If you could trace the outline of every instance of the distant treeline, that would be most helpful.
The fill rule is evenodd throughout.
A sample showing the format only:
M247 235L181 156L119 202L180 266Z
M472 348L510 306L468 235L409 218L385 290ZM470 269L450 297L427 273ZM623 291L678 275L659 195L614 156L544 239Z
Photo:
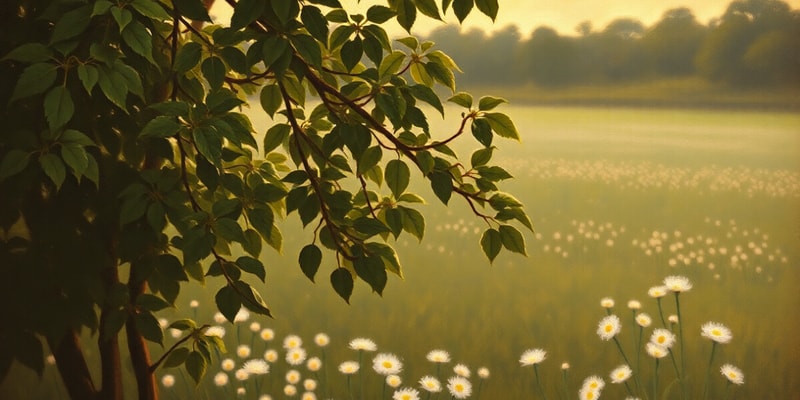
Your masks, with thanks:
M461 33L457 28L450 26L433 31L429 38L451 55L465 72L459 79L462 84L504 85L531 82L541 86L559 86L618 83L649 79L689 77L699 76L710 81L739 87L800 86L800 11L791 9L787 3L776 0L738 0L731 3L724 14L705 25L699 23L689 8L669 9L658 22L649 27L634 19L624 18L615 20L601 30L595 30L590 22L580 23L574 36L563 36L550 27L539 27L525 40L515 26L489 35L477 29Z

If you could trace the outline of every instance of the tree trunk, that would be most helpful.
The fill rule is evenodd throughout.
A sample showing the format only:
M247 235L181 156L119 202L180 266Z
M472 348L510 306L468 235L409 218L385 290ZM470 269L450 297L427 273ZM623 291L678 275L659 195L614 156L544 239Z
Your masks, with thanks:
M158 400L158 391L155 376L150 370L151 359L149 353L145 340L136 327L132 312L127 319L126 324L126 332L129 351L133 368L137 383L138 397L141 400ZM129 286L130 292L130 300L131 304L135 304L138 296L144 293L146 284L144 280L140 280L136 279L136 274L132 266Z
M100 395L100 399L105 400L122 400L122 381L121 364L119 348L119 334L118 332L109 337L105 333L106 320L110 312L114 310L106 306L101 311L98 343L101 359L102 385ZM118 271L116 266L109 266L103 273L103 280L106 288L112 287L119 282Z
M82 352L79 338L76 332L68 330L57 344L54 340L48 339L48 345L53 349L57 367L71 399L91 400L96 398L97 392L92 381L91 375Z

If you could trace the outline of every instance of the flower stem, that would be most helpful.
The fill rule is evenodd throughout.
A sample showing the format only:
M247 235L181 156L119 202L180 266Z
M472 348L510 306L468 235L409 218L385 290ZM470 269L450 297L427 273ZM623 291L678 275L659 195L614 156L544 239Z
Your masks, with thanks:
M712 365L716 347L716 342L712 341L712 347L708 365L706 377L704 385L703 396L704 400L708 398L708 390L711 372Z
M546 400L546 396L544 391L541 385L541 381L539 377L538 366L538 364L534 364L534 368L536 379L537 387L542 399Z
M655 360L654 378L652 379L654 380L653 387L653 400L657 400L658 392L658 374L659 360L657 357Z
M568 399L569 397L568 381L567 377L568 371L567 369L562 369L563 373L562 372L563 381L564 399Z
M656 298L659 311L660 321L661 319L662 325L665 329L667 326L666 322L664 318L663 310L660 297L659 297L657 298Z
M685 366L685 358L683 329L684 321L681 314L680 304L679 300L679 296L680 292L675 292L676 310L678 318L679 332L679 339L681 364L679 376L683 397L685 400L686 396Z

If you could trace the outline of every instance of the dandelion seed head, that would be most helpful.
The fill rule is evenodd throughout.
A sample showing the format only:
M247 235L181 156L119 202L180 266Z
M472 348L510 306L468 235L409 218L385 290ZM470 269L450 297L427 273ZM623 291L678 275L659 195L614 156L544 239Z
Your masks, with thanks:
M340 364L338 368L340 372L346 375L354 374L358 371L360 367L358 362L352 361L345 361Z
M242 367L248 374L253 375L261 375L269 373L269 365L266 361L259 359L251 359L244 363Z
M220 326L213 326L206 329L205 334L207 336L215 336L221 338L221 339L225 337L226 332L224 327Z
M715 342L723 344L728 343L732 340L732 334L730 329L724 325L720 323L714 322L708 322L701 327L701 335Z
M620 332L621 328L621 324L619 318L615 315L610 315L603 318L600 322L598 326L597 333L599 337L603 340L609 340L613 338Z
M519 361L522 366L526 366L538 364L545 360L547 353L545 350L538 348L527 350L523 353Z
M426 359L431 362L436 363L447 363L451 361L450 356L448 352L444 350L437 349L431 351L426 355Z
M738 385L742 385L744 382L744 375L740 369L730 364L724 364L720 370L721 374L726 378L732 383Z
M451 395L452 396L457 399L463 399L467 398L471 395L472 391L472 386L470 382L465 378L460 376L456 376L448 379L447 387Z

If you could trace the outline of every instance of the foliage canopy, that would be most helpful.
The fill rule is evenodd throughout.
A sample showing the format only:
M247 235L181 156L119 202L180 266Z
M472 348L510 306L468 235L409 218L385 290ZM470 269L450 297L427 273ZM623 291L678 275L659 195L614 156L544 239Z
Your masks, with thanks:
M202 0L16 0L3 3L2 22L7 32L0 43L0 98L4 130L0 144L0 257L4 278L0 284L0 304L7 304L0 329L0 379L6 376L14 359L42 373L44 340L51 349L70 395L75 398L121 398L118 334L124 327L140 398L157 398L153 372L161 366L183 366L198 381L220 340L203 334L207 326L187 319L171 324L186 335L153 363L144 340L164 345L155 313L174 304L184 281L205 282L207 276L223 277L225 283L216 293L217 307L231 322L241 306L268 316L271 312L255 282L266 280L263 243L280 252L284 238L275 221L296 213L303 226L313 226L313 240L301 250L297 262L312 282L324 273L337 293L348 302L357 279L381 294L391 273L402 277L402 266L391 242L405 232L422 241L426 219L416 207L424 198L408 190L414 174L428 181L435 197L446 205L454 197L465 201L488 226L479 242L490 261L504 248L525 255L524 237L511 222L533 229L521 203L497 186L512 175L492 161L494 137L520 139L512 119L494 109L506 101L489 95L476 101L467 93L455 93L457 64L433 44L408 37L392 42L381 25L393 18L409 32L419 14L438 19L451 8L461 21L475 8L494 19L497 0L393 0L369 8L365 15L347 13L337 0L226 0L234 12L229 26L214 25ZM448 100L465 109L452 134L431 133L426 110L445 111L437 85L454 93ZM77 335L84 327L96 334L102 365L102 385L94 386ZM466 164L447 144L469 131L480 145ZM254 127L243 108L259 104L274 121L268 128Z

